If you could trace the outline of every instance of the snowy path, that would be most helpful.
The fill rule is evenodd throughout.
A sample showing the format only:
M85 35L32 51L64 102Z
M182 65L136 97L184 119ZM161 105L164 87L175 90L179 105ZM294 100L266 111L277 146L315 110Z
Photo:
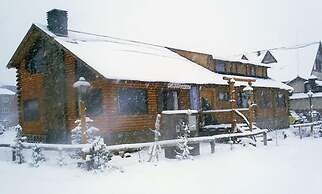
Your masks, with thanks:
M285 141L281 141L277 147L272 141L269 146L256 148L250 147L236 149L232 151L225 151L218 149L214 155L209 155L208 151L193 160L185 161L169 160L163 159L157 166L147 163L138 163L136 157L112 162L124 167L125 173L115 171L95 174L91 172L86 172L79 169L68 167L60 167L48 165L37 168L32 168L27 165L18 165L3 161L0 162L0 194L22 194L26 193L43 194L124 194L149 194L186 193L190 194L205 193L233 194L237 193L258 194L285 194L289 193L296 194L322 194L322 138L316 139L307 138L302 140L290 138Z

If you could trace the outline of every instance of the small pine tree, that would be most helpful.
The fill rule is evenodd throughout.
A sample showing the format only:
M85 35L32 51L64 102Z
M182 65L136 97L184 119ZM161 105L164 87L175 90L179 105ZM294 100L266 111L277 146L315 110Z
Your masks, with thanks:
M22 137L22 128L19 124L17 125L16 125L14 129L15 129L16 133L16 139L18 139Z
M179 150L180 151L176 151L177 155L176 154L176 158L181 160L184 159L192 159L192 157L190 153L190 150L194 149L188 145L188 139L190 132L188 124L187 124L184 122L182 122L180 128L180 134L178 138L181 140L177 145L177 146Z
M87 170L98 170L103 171L107 168L109 167L108 164L109 159L110 161L111 156L104 141L101 137L96 137L87 155L86 156L86 164Z
M45 158L41 150L37 144L36 143L32 149L32 157L31 166L34 167L39 167L40 163L46 160L45 159Z
M19 137L19 139L17 135L17 138L15 140L15 144L13 148L14 158L16 163L21 164L25 162L25 160L23 154L23 141L26 140L26 137Z
M97 128L89 125L94 121L87 117L86 118L86 124L85 126L86 130L87 142L90 143L94 142L94 140L96 136L96 133L100 130ZM71 130L71 134L72 144L80 144L81 142L82 133L81 129L81 125L80 120L76 120L75 123L78 125L73 129Z

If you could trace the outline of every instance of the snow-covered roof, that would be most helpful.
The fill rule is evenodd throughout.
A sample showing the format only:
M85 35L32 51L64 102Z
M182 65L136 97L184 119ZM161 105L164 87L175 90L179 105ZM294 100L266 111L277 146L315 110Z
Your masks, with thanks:
M293 95L289 97L291 101L292 100L299 99L304 99L309 98L307 93L293 93L295 94L291 94ZM313 93L312 99L313 98L318 98L322 97L322 92L316 92L318 93Z
M0 88L0 95L15 95L15 93L10 90L9 90L5 88Z
M268 50L277 61L278 62L268 64L266 65L271 67L268 70L268 76L276 80L284 82L288 82L296 78L296 77L300 77L304 79L309 79L311 75L313 67L315 61L319 46L320 42L315 42L301 45L297 45L293 47L283 47L265 50L243 54L233 56L236 58L243 61L248 61L249 63L260 64L264 64L260 62L262 62ZM244 54L248 60L241 59Z
M284 81L290 81L296 78L296 77L300 77L306 79L310 78L316 57L319 47L319 43L310 45L296 48L297 49L280 49L272 50L271 52L274 56L278 62L271 65L271 67L268 71L268 75L273 78L277 80Z
M235 62L239 62L245 64L251 64L259 66L262 66L270 68L271 66L267 64L261 63L265 55L265 52L262 52L261 55L258 56L257 53L250 53L246 55L247 54L240 54L227 57L223 58L221 57L216 57L216 59L217 59ZM243 59L243 55L248 59Z
M227 81L223 80L224 75L213 72L191 61L162 46L110 37L108 36L97 35L71 30L68 31L68 37L63 37L57 36L49 31L46 26L36 24L36 26L53 38L59 43L102 75L108 79L127 80L154 82L168 82L194 84L211 84L226 85ZM291 90L292 88L280 82L269 79L260 79L256 78L255 87L270 87ZM243 85L246 83L238 83L237 81L236 85Z

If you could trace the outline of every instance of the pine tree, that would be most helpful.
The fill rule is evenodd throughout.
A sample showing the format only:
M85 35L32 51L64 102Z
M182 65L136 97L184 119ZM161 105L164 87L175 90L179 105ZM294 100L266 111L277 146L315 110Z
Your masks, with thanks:
M96 136L96 134L99 130L99 129L89 124L93 122L94 121L89 118L90 117L86 117L86 126L85 124L86 132L87 142L90 143L94 142L94 140ZM81 144L81 139L82 135L81 126L80 120L76 120L75 123L78 125L73 129L71 130L71 134L72 144Z
M176 154L176 158L181 160L184 159L192 159L192 157L190 153L190 150L194 149L188 145L188 139L190 132L188 124L187 124L184 122L183 122L179 125L182 125L178 128L180 128L180 134L178 138L181 140L177 145L179 151L176 151L177 155Z
M25 162L25 160L23 154L23 141L27 140L26 139L26 137L22 137L19 135L17 135L15 141L15 146L14 144L13 150L15 161L16 163L21 164Z
M40 163L41 162L45 161L45 158L41 150L37 144L36 143L32 149L32 157L31 166L35 167L39 167Z
M109 167L108 162L110 160L111 156L104 141L101 137L96 137L87 155L86 156L86 162L87 170L98 170L103 171L107 168Z

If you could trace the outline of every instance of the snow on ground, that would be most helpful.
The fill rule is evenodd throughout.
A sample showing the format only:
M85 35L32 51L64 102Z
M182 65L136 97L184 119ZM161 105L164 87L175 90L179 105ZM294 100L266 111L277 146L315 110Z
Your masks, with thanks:
M117 170L110 169L102 173L89 172L76 168L73 163L59 168L56 164L55 157L51 157L46 163L37 168L33 168L26 164L20 165L9 162L10 158L5 159L6 153L0 148L0 183L1 193L6 194L30 193L39 194L104 194L136 194L194 193L212 193L229 194L242 193L253 194L284 194L288 193L297 194L318 194L322 193L322 189L320 185L322 181L322 138L314 138L308 137L301 140L288 131L289 137L285 140L278 134L278 142L274 141L269 142L269 146L265 147L259 141L257 147L249 146L234 145L232 152L229 145L216 145L216 154L210 154L210 146L202 143L201 150L201 155L191 160L180 161L176 160L170 160L162 158L160 162L155 165L145 162L139 163L138 154L133 154L131 158L123 159L119 157L113 157L111 163L124 169L123 173ZM143 159L147 158L142 151ZM46 153L52 156L55 153Z

